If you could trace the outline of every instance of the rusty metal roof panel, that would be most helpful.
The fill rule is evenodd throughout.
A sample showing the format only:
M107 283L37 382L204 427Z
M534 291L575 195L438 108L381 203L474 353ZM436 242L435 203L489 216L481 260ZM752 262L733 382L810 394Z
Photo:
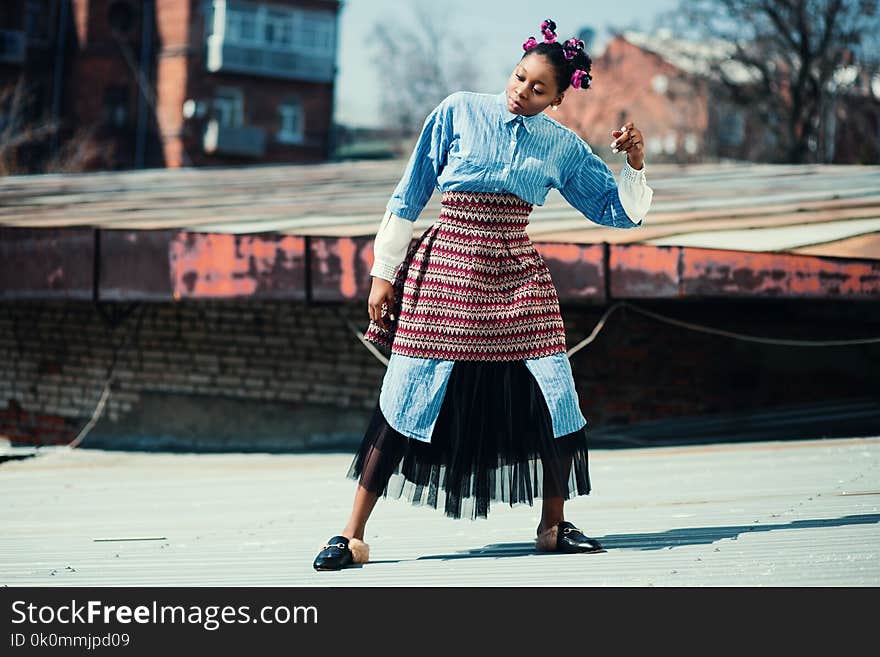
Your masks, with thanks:
M771 297L782 298L829 298L876 299L880 294L880 261L789 254L785 252L744 252L732 250L627 244L610 246L611 295L617 298L657 298L692 297L737 298Z
M85 227L36 229L30 228L10 228L0 226L0 299L9 300L37 298L54 299L90 300L93 296L96 230Z
M62 250L80 255L79 266L98 270L97 297L109 299L253 296L342 300L362 297L372 260L372 242L388 198L406 163L399 160L358 162L9 177L0 181L0 223L7 237L20 230L95 230L98 264L91 266L87 253L72 243ZM528 232L548 263L563 301L604 302L611 296L658 297L703 295L876 298L880 291L880 210L880 167L840 165L776 165L732 163L681 166L648 164L648 180L655 192L652 208L642 228L622 230L591 223L552 189L543 206L534 207ZM46 282L58 269L23 253L32 268L7 267L5 296L51 294ZM431 225L441 208L436 193L414 226L417 233ZM126 262L140 262L138 277L122 267ZM17 243L2 248L22 251Z

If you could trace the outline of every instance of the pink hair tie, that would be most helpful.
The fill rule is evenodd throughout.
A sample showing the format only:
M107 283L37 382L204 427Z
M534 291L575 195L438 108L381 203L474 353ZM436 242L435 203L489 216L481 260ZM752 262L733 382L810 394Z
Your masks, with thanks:
M578 88L588 88L590 83L589 79L588 74L585 70L581 69L576 69L573 73L571 77L571 86Z
M537 40L531 36L523 43L523 50L527 51L537 46L538 44Z

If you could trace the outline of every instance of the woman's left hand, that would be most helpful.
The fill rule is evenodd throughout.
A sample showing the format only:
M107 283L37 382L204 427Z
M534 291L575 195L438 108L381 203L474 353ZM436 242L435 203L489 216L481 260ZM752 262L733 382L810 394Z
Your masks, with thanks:
M613 152L618 152L623 151L627 153L627 160L631 167L635 169L641 169L644 162L644 142L642 134L640 130L634 126L633 122L627 122L620 129L612 131L611 135L614 138L610 146Z

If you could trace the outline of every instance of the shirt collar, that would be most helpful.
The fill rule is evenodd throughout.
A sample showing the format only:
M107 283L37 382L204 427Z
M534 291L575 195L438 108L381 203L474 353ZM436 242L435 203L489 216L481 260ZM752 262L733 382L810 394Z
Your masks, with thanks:
M506 90L496 95L496 99L501 110L502 120L505 124L514 121L523 125L527 132L532 132L537 126L537 121L541 120L542 112L531 116L526 116L510 112L507 108L507 93Z

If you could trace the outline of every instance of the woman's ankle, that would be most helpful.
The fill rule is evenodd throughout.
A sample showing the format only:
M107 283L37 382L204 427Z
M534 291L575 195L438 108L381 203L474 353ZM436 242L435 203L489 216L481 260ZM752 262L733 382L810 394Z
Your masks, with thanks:
M564 498L556 496L546 496L543 501L539 528L539 533L548 530L564 520Z
M339 534L350 539L352 538L356 538L363 541L364 535L364 529L353 529L349 527L345 527Z
M555 526L560 522L564 521L564 517L561 516L556 519L551 518L549 519L542 519L538 526L537 532L538 534L542 533Z

